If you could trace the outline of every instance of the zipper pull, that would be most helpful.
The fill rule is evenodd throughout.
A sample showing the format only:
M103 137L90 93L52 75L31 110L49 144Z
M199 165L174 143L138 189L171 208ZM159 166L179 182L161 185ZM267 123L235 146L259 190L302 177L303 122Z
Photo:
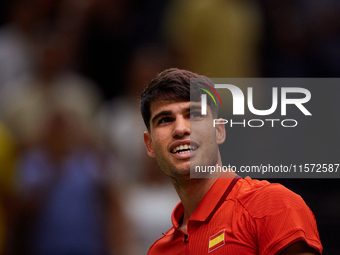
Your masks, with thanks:
M184 237L184 242L187 243L188 241L188 234L185 234Z

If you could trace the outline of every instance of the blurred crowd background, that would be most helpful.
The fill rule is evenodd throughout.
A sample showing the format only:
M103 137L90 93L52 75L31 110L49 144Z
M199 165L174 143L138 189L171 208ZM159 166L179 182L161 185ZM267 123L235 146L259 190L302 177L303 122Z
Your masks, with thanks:
M179 200L169 180L164 177L154 161L146 155L141 134L145 129L139 113L139 96L148 81L157 73L169 67L184 68L211 77L338 77L340 73L340 2L334 0L130 0L2 0L0 6L0 255L14 254L57 255L146 254L148 247L171 226L170 213ZM315 214L326 254L340 254L340 212L338 180L282 180L277 180L302 196Z

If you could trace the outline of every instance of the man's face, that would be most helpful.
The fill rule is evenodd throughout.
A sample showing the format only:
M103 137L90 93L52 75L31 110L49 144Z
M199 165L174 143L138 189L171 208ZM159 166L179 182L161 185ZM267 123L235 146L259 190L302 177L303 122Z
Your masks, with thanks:
M150 108L151 112L150 127L150 132L144 132L144 140L149 156L156 158L159 165L164 173L173 178L190 179L190 164L193 168L196 165L203 166L216 165L220 159L218 145L224 142L225 136L225 132L224 125L217 125L216 129L213 126L213 117L209 106L207 115L201 115L201 102L194 102L158 101L152 102Z

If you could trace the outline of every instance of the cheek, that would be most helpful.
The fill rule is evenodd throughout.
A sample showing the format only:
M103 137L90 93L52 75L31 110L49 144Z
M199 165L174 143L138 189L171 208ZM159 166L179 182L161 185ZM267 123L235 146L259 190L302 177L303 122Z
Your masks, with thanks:
M167 132L167 130L163 130L160 132L155 133L154 137L154 141L157 141L158 143L161 142L161 143L169 139L170 133L169 129Z
M162 147L166 147L169 140L169 130L168 132L164 131L166 132L156 132L154 133L152 138L154 147L158 149L161 149Z
M210 142L216 142L216 134L215 129L213 126L213 122L207 121L203 121L205 122L194 123L196 124L191 125L191 135L192 139L198 138L202 140L204 139L205 140Z

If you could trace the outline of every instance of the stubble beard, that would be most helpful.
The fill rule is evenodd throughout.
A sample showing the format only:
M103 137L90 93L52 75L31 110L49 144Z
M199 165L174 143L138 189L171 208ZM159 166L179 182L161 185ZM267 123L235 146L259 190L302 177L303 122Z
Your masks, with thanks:
M206 178L213 177L208 173L196 173L195 170L195 166L215 166L218 162L219 154L217 148L216 153L212 153L207 155L203 158L203 160L198 159L198 160L193 159L193 161L190 157L190 160L186 166L182 166L181 168L178 168L168 160L161 156L156 153L156 160L159 166L164 173L166 175L173 179L182 180L190 180L191 175L191 173L193 178Z
M185 164L188 166L182 166L182 168L178 168L168 160L156 154L156 160L163 173L173 179L182 179L189 180L190 178L190 167L191 165L189 160L188 164Z

